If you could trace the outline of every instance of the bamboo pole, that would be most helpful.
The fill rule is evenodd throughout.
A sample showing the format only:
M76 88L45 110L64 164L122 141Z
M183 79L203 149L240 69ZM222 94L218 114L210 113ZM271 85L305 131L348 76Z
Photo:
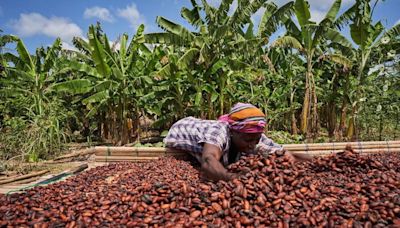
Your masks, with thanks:
M163 148L156 148L152 151L148 149L142 152L139 147L139 149L135 151L131 151L127 149L120 151L116 149L110 152L102 151L96 151L96 156L128 156L145 157L158 156L169 155L173 156L183 154L186 152L178 151L170 151ZM346 148L341 146L339 147L324 147L302 148L291 148L283 147L291 152L314 151L319 151L323 150L340 152ZM360 151L372 149L378 149L384 151L390 151L399 149L400 145L391 145L387 146L383 145L370 145L363 147L351 147L355 150Z
M9 183L30 178L33 177L39 176L44 174L50 171L48 170L43 170L41 171L40 171L24 175L19 176L17 177L13 177L6 180L0 181L0 185Z
M353 151L362 154L381 153L387 152L394 153L400 153L400 148L395 148L393 149L388 150L374 149L363 149L361 150L353 149ZM328 154L332 154L336 153L343 152L343 150L316 150L312 151L294 151L293 153L298 154L305 153L303 154L315 155Z
M14 182L11 182L15 185L18 185L27 184L37 181L43 177L37 176L35 177L34 177L27 179L22 180Z
M159 158L159 156L148 157L144 157L126 156L96 156L96 162L108 162L125 161L149 161L154 160Z
M362 154L367 153L394 152L400 152L400 141L371 141L369 142L347 142L329 143L307 144L287 144L281 145L286 149L294 153L313 155L313 156L322 155L326 155L343 151L349 144L352 147L354 151ZM159 157L167 155L174 156L178 156L185 155L185 152L168 148L160 147L115 147L99 146L95 147L96 161L102 162L113 161L143 161L155 159Z
M161 156L144 157L128 156L96 156L96 162L111 162L130 161L134 162L145 161L149 161L157 159L163 156L164 155L159 155ZM323 156L332 154L344 151L342 150L330 151L324 150L320 150L318 151L297 151L292 153L297 154L304 154L312 156ZM355 150L355 152L359 152L361 154L370 154L386 152L396 153L400 153L400 148L397 148L399 149L388 151L384 151L377 149L371 149L359 151Z
M118 151L131 152L150 152L148 151L155 152L165 152L166 150L166 148L162 147L121 147L114 147L100 146L96 146L95 149L96 153L99 152L114 152Z
M292 149L303 148L303 149L324 148L328 147L329 148L344 148L348 145L354 148L355 147L359 147L380 146L396 146L400 145L400 141L378 141L374 142L337 142L325 143L305 144L283 144L282 146L289 150Z
M19 175L12 175L8 176L0 177L0 181L6 180L14 177L17 177Z
M88 148L76 151L70 154L65 155L55 158L54 161L61 160L74 157L80 156L87 155L95 153L95 147L90 147L92 148Z
M333 145L331 146L311 147L288 147L284 146L284 148L290 151L304 151L323 150L343 150L347 147L345 146L337 146ZM352 146L352 149L380 149L384 150L400 148L400 144L393 144L391 145L376 145L356 146Z
M161 156L173 156L177 155L186 154L185 152L171 151L167 151L161 152L157 151L153 151L141 152L143 151L138 152L124 151L107 152L99 151L101 152L96 152L96 157L99 156L131 156L142 157Z

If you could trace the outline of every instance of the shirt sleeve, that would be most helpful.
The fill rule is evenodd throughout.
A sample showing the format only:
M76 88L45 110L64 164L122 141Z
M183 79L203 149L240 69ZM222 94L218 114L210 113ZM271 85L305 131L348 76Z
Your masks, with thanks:
M204 134L198 142L199 143L206 143L214 145L218 147L223 151L226 143L227 143L227 136L226 132L221 129L214 129L204 132Z
M274 153L278 151L280 151L284 148L282 146L276 143L265 135L266 134L262 134L259 142L257 145L256 149L259 153L264 154Z

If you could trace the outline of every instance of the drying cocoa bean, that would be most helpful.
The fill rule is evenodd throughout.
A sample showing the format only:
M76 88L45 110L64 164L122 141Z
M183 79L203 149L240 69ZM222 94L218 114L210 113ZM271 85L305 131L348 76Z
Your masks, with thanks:
M179 226L216 227L224 226L285 227L395 227L400 225L400 156L396 154L385 154L361 156L351 151L346 151L339 154L316 158L312 161L300 163L289 163L286 157L278 157L271 155L266 158L259 155L244 157L227 168L230 173L246 173L231 182L209 182L198 178L201 171L187 162L170 158L166 158L144 163L115 163L92 169L63 181L43 187L37 187L24 192L7 195L0 195L0 227L14 226L23 227L84 227L116 227L120 226L133 227L149 226L154 227L175 227Z

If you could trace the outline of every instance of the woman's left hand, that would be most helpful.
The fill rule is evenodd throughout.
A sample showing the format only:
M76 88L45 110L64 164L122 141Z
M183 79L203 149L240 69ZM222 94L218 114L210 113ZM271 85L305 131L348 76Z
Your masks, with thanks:
M276 154L281 156L285 156L288 160L288 161L293 163L295 162L308 161L312 159L312 156L305 154L292 153L286 150L287 149L282 149L281 151L277 151Z

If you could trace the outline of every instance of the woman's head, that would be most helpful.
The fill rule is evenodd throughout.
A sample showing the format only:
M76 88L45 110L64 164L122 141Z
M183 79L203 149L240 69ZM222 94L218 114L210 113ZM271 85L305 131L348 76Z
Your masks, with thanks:
M244 153L252 153L259 142L261 137L262 133L246 133L238 132L234 130L231 130L231 140L237 150Z
M266 124L265 115L262 111L253 105L249 104L242 103L238 103L230 110L229 114L224 115L219 118L220 121L227 122L231 131L232 141L236 148L242 152L249 152L253 150L259 141L262 133L263 133Z

